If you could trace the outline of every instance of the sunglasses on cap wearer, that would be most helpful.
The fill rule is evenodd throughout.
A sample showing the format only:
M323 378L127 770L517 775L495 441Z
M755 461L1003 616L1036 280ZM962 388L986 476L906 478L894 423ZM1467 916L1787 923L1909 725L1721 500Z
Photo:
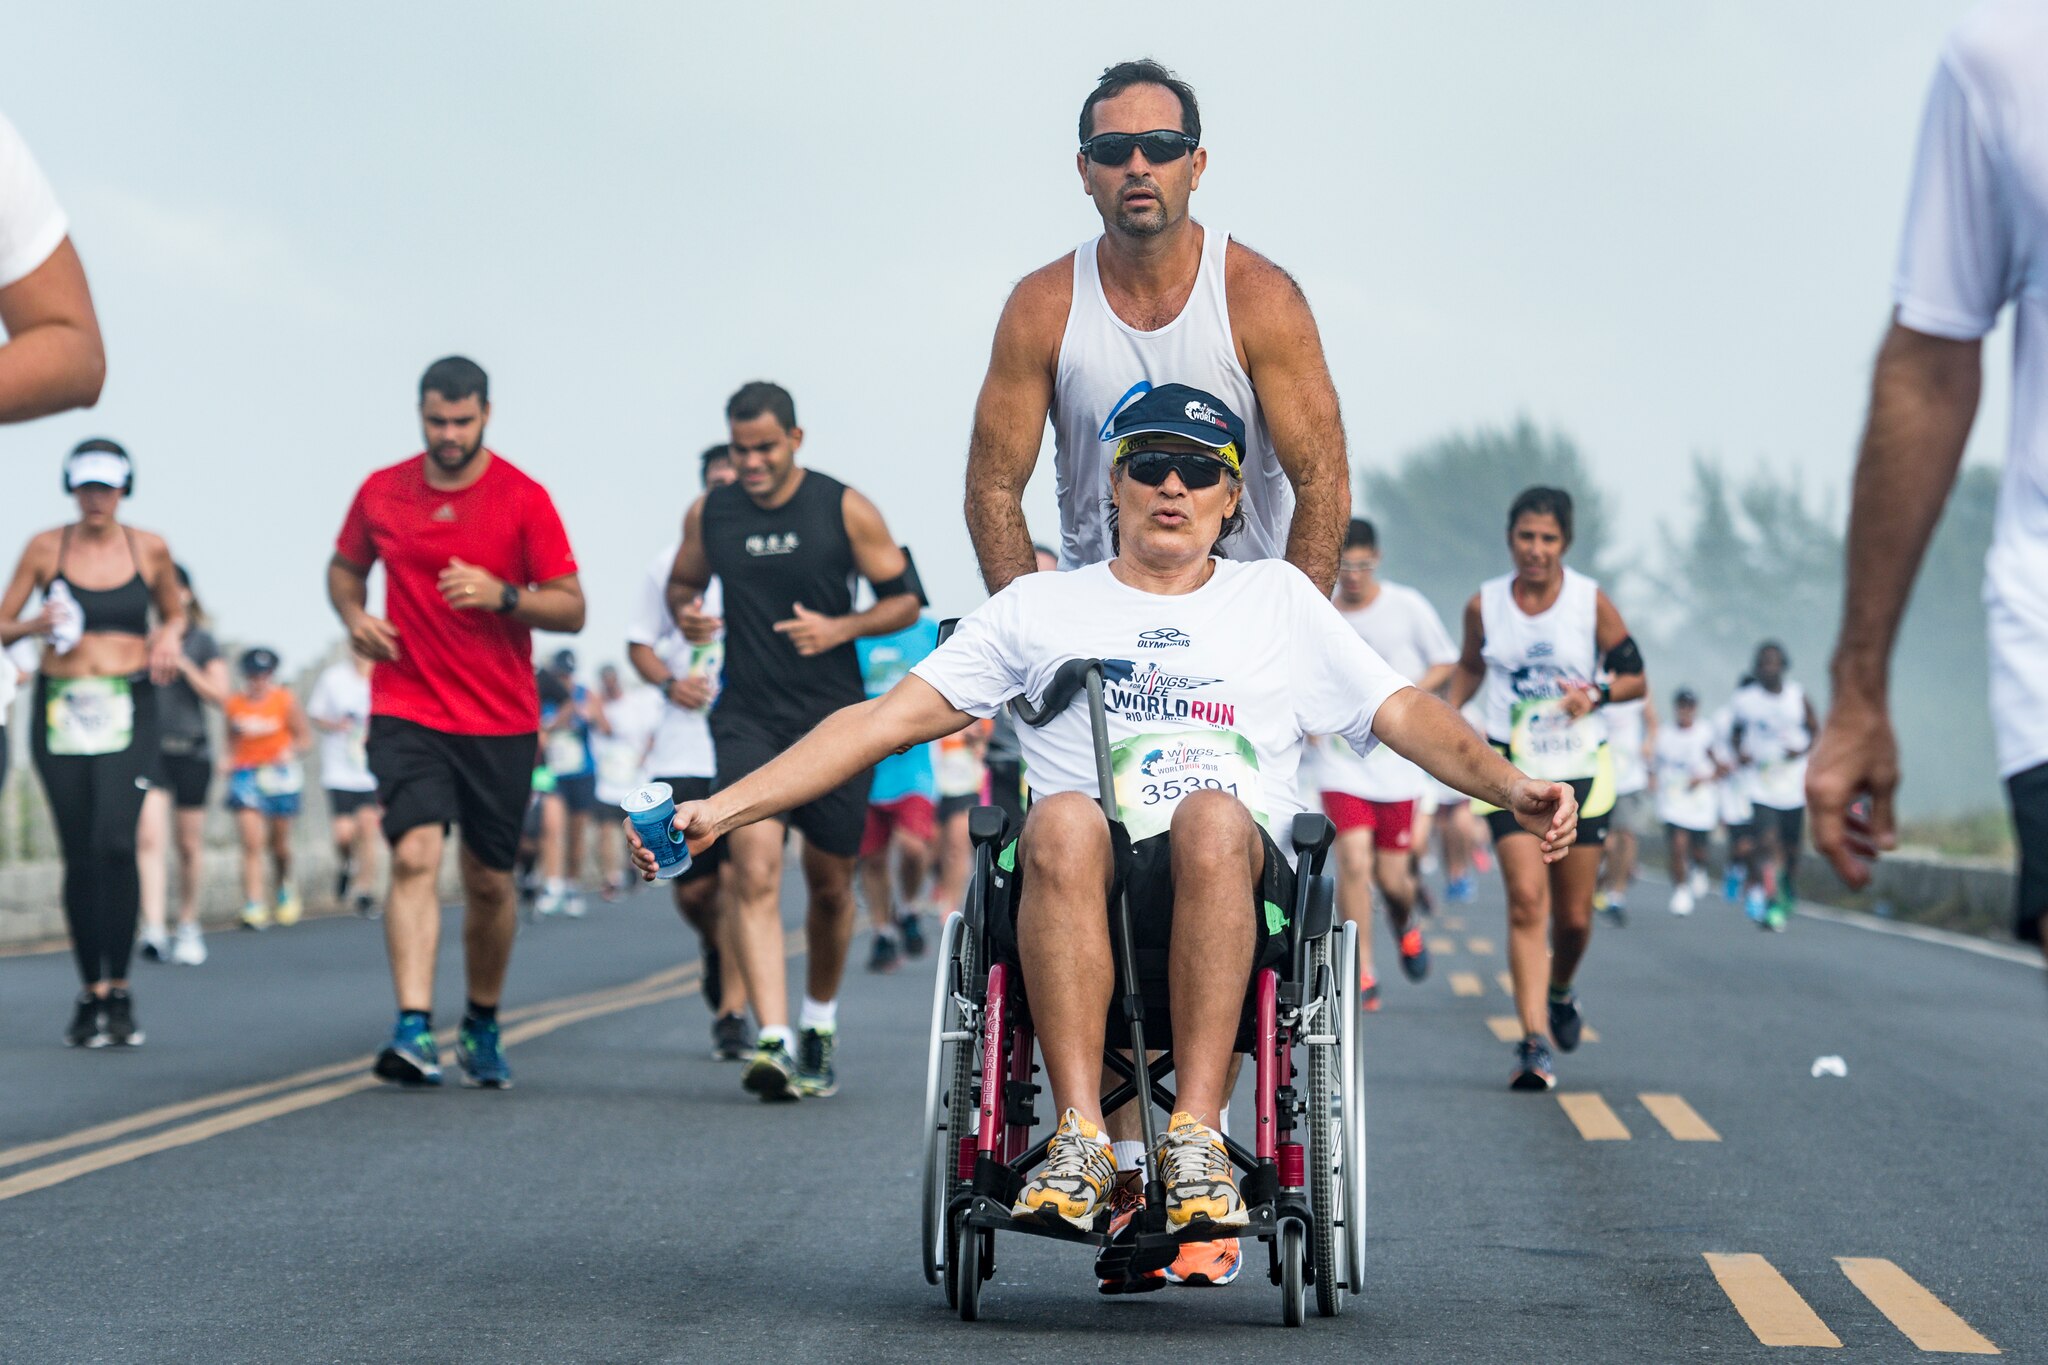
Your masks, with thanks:
M1129 477L1144 485L1155 487L1162 485L1170 474L1178 474L1183 485L1189 490L1204 489L1214 486L1232 471L1227 461L1211 456L1182 451L1157 451L1134 455L1120 462L1120 466Z
M1080 143L1080 150L1091 162L1104 166L1122 166L1129 161L1134 149L1142 150L1148 163L1158 165L1177 160L1199 147L1199 139L1177 130L1154 130L1141 133L1104 133L1096 135Z

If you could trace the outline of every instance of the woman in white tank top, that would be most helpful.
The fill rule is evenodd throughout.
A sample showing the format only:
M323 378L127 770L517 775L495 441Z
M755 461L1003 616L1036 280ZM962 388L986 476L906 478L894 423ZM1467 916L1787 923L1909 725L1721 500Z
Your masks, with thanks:
M1594 894L1614 789L1600 706L1646 695L1640 656L1618 611L1594 582L1563 564L1572 536L1572 500L1564 490L1534 486L1517 497L1509 512L1507 540L1515 571L1487 582L1466 606L1464 650L1451 683L1451 702L1458 706L1482 688L1486 735L1524 772L1538 779L1571 782L1582 806L1577 845L1548 863L1537 840L1515 837L1513 822L1488 816L1507 893L1510 966L1524 1038L1516 1047L1515 1090L1547 1090L1555 1086L1550 1043L1565 1052L1576 1049L1583 1023L1571 981L1591 939Z

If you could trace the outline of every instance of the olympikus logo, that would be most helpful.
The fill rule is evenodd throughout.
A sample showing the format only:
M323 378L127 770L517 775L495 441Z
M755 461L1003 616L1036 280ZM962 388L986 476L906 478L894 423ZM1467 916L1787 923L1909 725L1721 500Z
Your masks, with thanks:
M1167 627L1145 631L1140 634L1137 641L1137 647L1147 649L1158 649L1189 646L1193 643L1190 637L1176 628Z
M798 534L794 532L749 535L743 544L748 554L756 556L783 555L793 553L799 548L800 542Z

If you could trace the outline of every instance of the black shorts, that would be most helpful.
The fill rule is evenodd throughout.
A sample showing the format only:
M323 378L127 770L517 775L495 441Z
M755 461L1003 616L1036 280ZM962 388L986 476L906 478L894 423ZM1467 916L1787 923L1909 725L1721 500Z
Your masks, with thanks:
M172 794L175 808L181 810L201 809L205 806L215 768L210 755L206 753L187 754L165 752L161 758L162 785Z
M1145 1018L1148 1049L1168 1046L1172 1035L1167 973L1174 901L1170 833L1157 835L1131 846L1119 886L1128 892L1140 992L1146 1003ZM1268 833L1260 826L1264 858L1254 911L1252 972L1282 964L1287 952L1287 933L1296 895L1296 874ZM994 950L1002 960L1019 964L1016 921L1021 901L1023 863L1016 838L998 856L990 929ZM1256 1022L1248 975L1237 1044L1240 1051L1252 1047ZM1129 1046L1129 1028L1121 1008L1113 1005L1108 1022L1107 1043L1112 1046Z
M942 796L939 800L937 808L937 819L941 825L957 815L965 813L981 804L979 795L971 793L951 796Z
M755 718L728 704L714 708L709 720L718 769L714 790L724 790L793 746L822 718L794 723ZM800 832L813 848L828 855L855 858L859 854L866 823L872 768L863 768L844 783L811 802L775 817Z
M499 736L451 735L399 717L371 716L367 744L370 767L378 778L377 802L383 809L383 832L392 844L422 824L459 825L464 846L487 868L509 872L516 862L522 821L529 798L538 733Z
M331 817L339 818L353 816L366 807L375 807L377 803L377 791L359 791L327 788L325 792Z
M1601 847L1606 842L1613 813L1612 809L1597 817L1580 817L1575 847ZM1528 833L1508 810L1495 810L1488 813L1486 820L1492 838L1496 844L1506 837ZM1593 779L1578 779L1570 783L1576 799L1582 804L1590 793L1593 783Z
M674 880L675 884L684 885L711 877L726 860L728 849L726 840L722 838L700 853L693 855L690 868ZM659 782L665 783L672 789L672 797L677 805L706 799L712 794L713 780L705 777L671 777L654 778Z
M1753 830L1767 838L1775 836L1780 848L1788 852L1791 857L1797 858L1803 836L1805 815L1805 808L1781 809L1758 804L1753 806Z
M2048 914L2048 763L2014 774L2006 782L2020 858L2015 907L2015 935L2021 942L2043 943L2044 914Z
M554 793L562 799L571 814L593 814L599 806L596 797L596 775L591 773L556 777Z

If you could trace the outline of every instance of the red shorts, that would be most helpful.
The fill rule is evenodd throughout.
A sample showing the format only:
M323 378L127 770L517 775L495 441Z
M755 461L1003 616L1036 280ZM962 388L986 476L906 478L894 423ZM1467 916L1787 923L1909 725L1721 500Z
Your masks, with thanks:
M888 847L893 833L897 831L929 844L937 837L937 814L935 804L923 795L911 794L889 802L870 804L867 809L865 826L859 853L864 857L882 852Z
M1339 836L1355 829L1373 830L1375 848L1380 851L1393 852L1408 851L1412 846L1416 803L1412 800L1389 802L1370 801L1341 792L1323 792L1321 799L1324 812L1333 822Z

